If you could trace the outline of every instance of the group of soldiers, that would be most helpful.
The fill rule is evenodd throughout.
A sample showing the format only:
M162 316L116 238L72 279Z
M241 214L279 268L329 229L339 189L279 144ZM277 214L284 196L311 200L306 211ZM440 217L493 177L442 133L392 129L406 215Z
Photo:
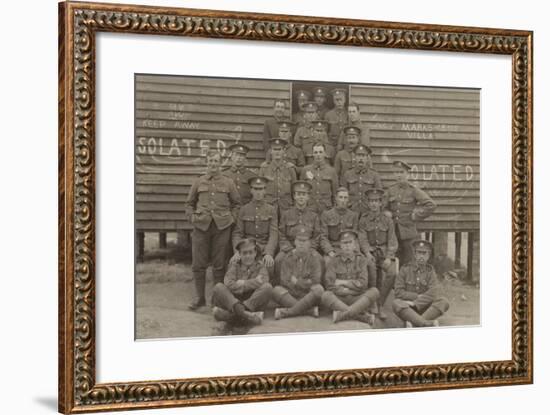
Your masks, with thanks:
M310 91L295 91L299 109L290 119L285 119L286 105L285 101L274 101L274 117L265 121L263 142L267 157L256 173L246 167L249 148L239 142L230 146L230 166L222 170L222 154L216 150L208 150L206 157L206 174L198 178L191 188L187 202L191 210L192 236L192 268L195 286L195 297L188 307L193 310L206 305L205 284L207 266L212 264L214 284L211 302L214 318L221 321L261 324L269 301L277 303L274 314L275 320L303 315L319 316L319 306L331 310L333 322L356 320L373 325L375 317L386 320L383 307L390 292L394 288L393 312L409 326L424 327L439 325L438 319L450 306L442 294L433 266L428 262L434 249L429 241L420 239L415 224L433 214L436 205L430 196L407 180L412 166L398 159L391 163L395 183L384 190L379 173L373 169L369 129L360 122L358 104L346 102L346 91L338 88L331 92L334 108L329 110L325 105L327 94L323 88L313 88L314 102Z

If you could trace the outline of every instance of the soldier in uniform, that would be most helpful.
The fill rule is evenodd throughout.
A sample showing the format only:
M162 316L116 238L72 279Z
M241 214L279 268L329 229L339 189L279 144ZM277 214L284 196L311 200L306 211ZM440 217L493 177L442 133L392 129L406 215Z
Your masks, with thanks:
M340 232L349 229L358 229L359 215L348 208L349 200L349 193L348 189L344 187L339 187L336 192L336 199L335 207L322 213L320 217L321 234L320 239L320 246L322 251L325 256L325 264L329 259L334 257L340 248Z
M301 173L300 178L311 183L312 187L312 194L309 200L309 204L312 209L319 214L326 210L332 208L338 185L338 178L335 169L328 164L326 157L326 144L319 142L313 145L313 155L314 159L313 163L305 166Z
M293 114L292 119L296 126L301 126L304 122L305 109L306 103L310 102L311 96L311 92L304 90L297 90L295 95L297 102L298 107L298 111Z
M195 297L188 307L193 310L206 304L205 297L205 281L207 265L212 262L214 282L219 282L223 280L227 263L227 246L231 244L231 227L234 222L241 204L239 193L233 181L220 173L221 155L217 150L209 150L206 155L207 173L196 180L191 187L186 204L193 210L191 221L193 226L192 239L192 269L195 287Z
M318 107L318 115L319 119L323 120L325 115L328 110L327 106L326 105L326 89L322 87L317 87L315 88L314 89L314 100Z
M222 170L222 174L227 177L231 178L234 182L240 195L242 205L247 203L252 199L248 182L250 178L255 177L256 173L245 167L246 156L249 151L247 146L240 144L233 144L228 148L231 152L230 160L232 165Z
M263 138L264 151L268 151L270 147L270 139L280 137L279 133L280 123L285 120L286 104L284 100L274 100L274 106L273 110L274 112L273 117L268 118L264 123Z
M294 145L303 151L307 160L308 153L307 146L309 145L311 146L313 142L313 123L317 118L317 105L313 102L309 102L304 105L304 114L302 122L298 127L294 136Z
M308 154L311 154L311 157L306 157L306 164L311 164L313 161L313 144L317 142L321 142L325 144L327 161L332 165L334 161L335 155L335 150L333 146L329 144L327 129L328 123L323 120L316 120L312 122L313 131L312 129L312 135L313 141L308 149Z
M298 176L301 170L305 165L305 160L304 155L302 150L296 147L292 143L292 127L293 123L290 121L283 121L279 123L279 139L284 140L286 144L283 149L283 160L294 165L295 171ZM271 148L266 154L266 161L272 161L271 152Z
M360 215L367 211L366 196L366 190L374 188L382 189L382 183L379 173L369 167L372 150L361 144L355 148L354 153L355 164L353 168L346 170L340 178L340 182L342 186L348 188L350 192L351 209L359 213Z
M328 262L325 277L325 286L326 290L322 297L322 305L333 311L333 323L345 320L357 320L372 325L374 324L374 316L366 311L376 302L379 292L375 285L375 277L369 274L367 261L366 257L356 250L357 233L353 230L345 230L340 233L340 244L341 250L332 258Z
M342 132L345 136L346 147L338 152L334 161L334 166L338 175L339 179L341 179L345 172L351 169L355 166L355 150L359 144L359 137L361 132L359 127L349 125L344 127Z
M286 142L278 138L271 140L271 161L266 161L262 163L259 171L259 175L268 179L266 191L266 199L267 203L277 206L279 215L285 210L291 207L292 203L292 195L291 186L297 177L294 165L288 162L283 159Z
M308 314L315 317L319 317L319 305L324 291L321 281L322 268L320 256L311 246L312 231L308 226L299 225L295 230L295 247L287 253L282 261L280 284L273 289L273 298L281 307L275 309L275 319L279 319Z
M254 177L249 180L250 187L252 194L252 201L240 208L232 238L233 246L235 252L230 262L233 263L237 262L240 258L238 247L240 242L244 239L253 238L256 242L264 266L268 269L270 276L273 276L275 251L278 243L278 214L276 206L269 204L265 201L265 191L268 180L263 177Z
M279 278L281 270L281 264L284 256L294 248L293 242L295 238L297 227L304 226L310 229L311 233L310 244L314 250L318 249L319 242L320 228L319 218L317 214L307 206L312 187L310 183L305 181L297 181L292 184L294 202L294 206L285 211L280 215L279 228L279 252L275 259L275 279ZM316 253L320 261L322 261L321 255Z
M353 102L350 102L347 107L348 113L349 125L354 126L358 128L360 132L360 138L359 143L364 145L368 147L370 146L370 130L366 124L362 123L360 118L359 105ZM337 151L339 151L345 148L347 144L346 139L344 132L342 132L339 137Z
M258 324L262 323L265 308L271 298L272 292L272 287L269 281L268 273L262 261L257 258L257 248L254 239L244 238L237 243L236 248L239 253L239 259L230 264L223 283L219 282L214 286L212 300L214 306L212 310L215 320L234 322L240 321L247 323Z
M346 90L341 88L337 88L331 91L334 107L334 108L326 112L324 119L329 123L329 129L328 133L329 137L329 142L336 150L338 142L338 139L342 130L349 122L347 110L345 106L346 102Z
M381 211L384 191L378 188L370 188L366 192L368 211L363 214L359 221L359 244L362 252L366 255L371 254L374 258L376 266L376 286L380 293L378 301L378 315L383 320L387 317L382 308L390 292L394 285L396 273L396 267L395 254L397 250L398 244L395 233L393 221Z
M428 263L433 249L432 244L425 240L415 240L412 244L414 252L414 260L401 267L395 282L395 299L393 303L393 309L397 316L406 322L406 327L430 327L439 325L438 318L449 309L449 301L442 295L435 271L432 265Z
M387 191L386 206L388 214L393 220L396 228L396 234L399 246L397 253L400 264L405 264L411 261L413 256L411 242L418 237L416 222L425 219L431 215L436 208L436 204L427 193L407 181L411 166L403 161L393 161L396 183L390 186Z

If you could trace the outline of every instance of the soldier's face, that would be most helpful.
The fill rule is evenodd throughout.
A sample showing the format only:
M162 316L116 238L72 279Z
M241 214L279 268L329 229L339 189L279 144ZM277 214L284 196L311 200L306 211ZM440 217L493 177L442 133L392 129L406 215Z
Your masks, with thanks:
M317 118L317 112L315 111L306 111L304 115L305 120L309 122L312 122L316 120Z
M430 257L430 251L425 249L415 249L415 258L418 263L423 264L427 263Z
M248 246L240 250L240 254L241 262L245 265L250 265L254 262L256 255L256 251L255 247L248 247Z
M367 205L370 211L374 212L378 212L380 211L382 202L380 198L369 198L367 201Z
M251 192L253 200L260 201L258 200L263 200L265 195L265 187L251 187Z
M358 108L354 106L349 106L348 109L348 116L350 121L358 121L359 119L360 114Z
M400 167L396 167L396 168L394 171L394 175L395 179L397 182L401 182L405 181L408 177L408 171L405 169Z
M314 161L319 163L325 160L325 151L324 147L320 146L314 146L312 152L313 150L313 155Z
M344 95L338 95L333 98L334 103L336 108L341 109L343 109L345 105L346 100Z
M353 133L348 133L346 136L347 142L350 147L351 148L355 148L358 144L359 142L359 138L357 134Z
M318 106L321 107L323 106L326 100L325 96L321 95L316 95L314 99Z
M283 156L284 152L282 147L278 146L276 147L272 147L272 156L273 160L281 160Z
M289 129L285 129L281 130L280 128L279 133L279 138L280 138L286 141L290 141L291 136L291 132Z
M304 107L307 102L308 102L308 98L304 96L305 97L298 97L298 105L301 110L304 110Z
M295 192L294 193L294 198L296 205L300 207L304 207L307 205L309 198L309 194L306 192L301 191L297 191Z
M207 167L207 171L211 173L214 173L219 171L221 163L221 157L218 155L213 156L207 157L206 161Z
M337 207L343 208L348 206L349 200L349 193L347 192L341 191L337 193L336 197L336 201Z
M297 251L301 252L305 252L309 250L311 246L311 243L309 238L304 238L300 237L295 239L295 246Z
M351 238L345 237L340 241L340 245L343 252L347 254L351 254L354 251L355 247L355 242L354 238Z
M367 166L369 158L369 156L365 153L360 153L362 152L355 154L356 163L357 161L358 165L362 167Z
M323 140L325 136L326 132L325 132L324 128L320 127L322 128L315 128L313 131L313 138L316 140Z
M236 166L240 167L244 165L246 158L246 156L242 153L233 152L231 157L233 165Z
M279 118L283 116L285 111L285 104L282 102L276 102L274 108L274 112L275 116Z

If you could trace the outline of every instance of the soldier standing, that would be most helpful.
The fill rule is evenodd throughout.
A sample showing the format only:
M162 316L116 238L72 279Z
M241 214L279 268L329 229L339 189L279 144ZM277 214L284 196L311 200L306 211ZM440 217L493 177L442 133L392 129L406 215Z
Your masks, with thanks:
M423 220L430 216L436 208L436 204L427 193L412 184L408 181L408 177L411 166L403 161L393 161L396 183L390 186L387 191L387 198L386 202L389 216L393 219L396 229L399 247L397 252L397 256L401 264L406 264L412 260L413 256L411 242L418 237L416 222Z
M318 115L319 119L323 120L325 115L328 110L327 106L326 105L326 89L322 87L318 87L314 88L314 100L317 105L318 109Z
M338 185L338 178L335 169L328 164L326 157L326 144L319 142L313 145L313 154L314 160L312 164L305 166L301 173L300 178L309 182L312 187L312 194L309 200L309 204L312 209L319 214L326 210L332 208L334 199Z
M284 256L294 248L293 242L295 237L298 226L304 226L311 230L310 244L314 250L318 248L319 242L320 227L318 215L308 207L308 202L312 188L310 183L305 181L297 181L292 184L294 202L294 206L280 214L279 229L279 252L275 259L275 279L279 278L281 270L281 264ZM322 260L321 254L316 253L320 261Z
M280 284L273 289L273 299L279 304L283 306L275 309L275 319L279 319L308 314L315 317L319 317L319 306L324 290L321 284L321 278L322 270L320 256L311 246L311 239L312 233L309 227L299 225L295 230L295 247L287 253L282 261Z
M237 189L240 195L242 204L248 203L251 199L251 196L249 184L249 179L256 176L256 173L245 167L247 153L249 152L249 148L247 146L240 144L233 144L228 148L231 152L230 160L232 165L222 170L222 174L227 177L231 178L234 182Z
M311 97L311 93L306 90L297 90L295 95L297 102L298 110L292 115L292 119L295 124L299 127L299 126L303 125L304 121L305 113L305 108L306 104L310 101Z
M366 255L371 254L374 258L376 266L376 286L380 293L378 301L378 316L383 320L387 317L385 313L382 309L389 293L394 285L396 273L396 265L395 256L398 246L397 239L395 233L393 221L387 216L381 210L384 193L382 189L374 188L366 190L368 212L363 213L359 221L359 244L362 252Z
M439 326L438 318L448 310L449 306L448 300L442 296L441 291L434 268L428 262L433 251L432 243L425 240L415 240L412 244L414 255L413 261L401 267L395 282L395 299L393 303L393 310L405 322L407 327L426 327Z
M286 105L285 100L275 100L274 103L273 113L273 117L268 118L264 123L263 138L264 151L268 151L270 147L270 139L280 137L279 134L280 123L285 119Z
M316 120L312 122L312 135L313 141L308 150L308 154L311 154L312 157L306 158L306 164L310 164L313 162L313 158L312 154L313 144L317 142L321 142L325 144L326 152L326 158L330 165L334 162L335 154L335 150L333 146L329 144L329 141L327 133L327 129L328 123L323 120Z
M314 143L313 134L313 123L317 118L317 105L313 102L309 102L304 105L304 114L302 122L298 127L294 136L294 145L298 148L302 150L307 161L308 152L307 149L308 144L310 146Z
M359 215L348 208L349 200L349 193L348 189L344 187L337 188L335 207L322 213L320 217L321 232L320 243L321 249L325 257L325 264L329 258L334 257L340 248L340 233L345 230L350 229L358 229Z
M254 239L245 238L239 241L236 246L239 255L239 259L230 264L223 283L219 282L214 287L212 301L214 306L212 311L216 320L232 322L239 320L246 323L258 324L262 323L265 307L271 299L272 287L269 281L268 273L262 261L257 258L257 248Z
M347 110L345 106L346 102L346 90L342 88L336 88L331 91L334 107L334 108L326 112L324 119L329 122L329 129L328 133L329 137L329 142L336 150L338 142L338 139L343 128L345 126L349 123Z
M362 122L360 118L359 105L353 102L350 102L347 107L349 124L351 126L357 127L360 131L360 138L359 142L364 145L368 147L370 146L370 130L367 125ZM337 151L339 151L346 148L346 138L344 133L342 132L339 137Z
M296 172L293 164L286 162L283 158L286 142L278 138L271 140L271 161L266 161L261 164L259 175L268 179L266 191L266 201L270 204L278 207L279 216L292 205L292 193L291 188L292 184L296 179Z
M376 302L379 295L378 290L375 286L374 276L369 275L366 257L356 250L357 233L352 230L347 230L340 233L340 244L341 250L328 262L325 276L326 290L322 297L322 305L333 311L333 323L345 320L357 320L372 325L374 324L374 316L366 311Z
M346 170L340 178L340 184L350 190L351 209L359 213L360 215L367 211L366 196L365 192L369 189L375 188L382 189L382 183L379 173L369 167L370 161L371 149L361 144L356 147L354 151L355 164L353 168Z
M334 166L338 175L339 179L341 179L345 172L351 169L355 166L355 150L359 144L359 137L361 132L359 128L355 126L349 126L344 127L342 132L346 138L346 144L345 148L339 151L335 157Z
M186 203L193 210L191 221L193 226L192 239L192 269L195 287L195 297L189 305L190 310L194 310L206 304L205 297L205 281L207 265L212 262L214 282L219 282L223 280L227 263L227 247L231 242L231 226L234 222L240 206L240 198L238 190L232 180L220 174L221 154L216 150L209 150L206 156L207 172L193 183Z
M261 255L263 264L269 272L270 276L273 275L275 251L278 243L278 215L276 206L268 204L265 200L265 194L267 179L263 177L254 177L249 180L252 196L252 201L240 208L232 238L233 246L235 252L230 262L233 263L240 259L238 247L240 242L244 239L254 239Z
M302 150L296 147L292 143L293 140L292 135L292 127L293 123L289 121L283 121L279 123L279 136L278 138L282 140L286 143L283 149L283 160L294 165L295 170L297 175L301 172L301 170L305 165L305 160L304 155ZM272 158L270 148L266 155L266 160L271 162Z

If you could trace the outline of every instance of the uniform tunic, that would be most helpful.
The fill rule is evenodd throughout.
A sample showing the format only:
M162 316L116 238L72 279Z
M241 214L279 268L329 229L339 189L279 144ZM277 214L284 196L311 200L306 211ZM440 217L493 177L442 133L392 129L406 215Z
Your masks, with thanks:
M305 158L302 150L298 148L291 144L284 147L283 160L294 165L295 170L297 175L305 165ZM266 155L266 161L272 161L272 153L270 148Z
M329 124L328 137L329 135L330 144L336 147L338 142L338 138L340 135L343 129L348 123L348 114L346 109L340 109L334 108L326 112L324 118Z
M370 146L370 130L367 125L359 121L355 121L348 124L349 125L355 126L361 129L361 136L358 144L362 144L368 147ZM347 147L347 142L345 133L342 131L338 139L337 148L336 150L339 151Z
M222 171L222 175L231 178L234 182L236 187L239 192L242 204L246 204L250 201L252 197L250 191L250 187L248 183L249 179L256 176L256 173L249 169L245 167L238 168L233 166L227 168Z
M398 247L398 243L395 233L393 221L382 212L376 213L368 212L362 215L359 221L359 245L363 253L371 252L375 258L378 266L387 258L394 258Z
M341 231L352 229L357 230L359 219L359 214L347 208L341 208L335 207L322 213L320 218L321 232L320 242L321 248L324 254L327 255L332 251L337 251L340 247L339 237Z
M312 185L312 189L308 205L319 214L325 210L332 208L334 199L338 185L338 178L335 169L327 163L321 164L311 164L304 167L301 173L300 178L307 181Z
M263 255L269 255L274 257L278 241L278 216L276 207L264 201L253 201L240 208L235 228L232 237L233 247L235 250L238 242L245 238L254 238Z
M348 188L350 197L351 209L361 214L367 211L366 197L365 193L367 189L377 188L382 189L382 183L379 173L372 169L356 166L352 169L346 170L342 176L340 176L340 182L341 186Z
M292 119L295 125L299 127L300 126L302 126L305 122L305 118L304 116L305 112L303 111L298 111L292 115Z
M292 250L285 256L282 262L280 281L281 285L286 288L293 297L300 298L308 294L312 286L320 284L321 280L322 267L319 254L312 249L304 253ZM297 280L296 285L291 282L293 275Z
M355 252L348 256L342 252L338 252L335 257L331 258L328 262L325 276L326 290L330 291L340 297L351 296L358 296L366 292L369 286L369 274L367 268L367 259L362 254ZM336 280L341 280L352 281L352 287L345 287L336 284Z
M397 235L400 240L412 239L417 237L416 221L425 219L431 215L436 208L436 204L427 193L408 182L394 184L387 189L387 208L391 211L396 228ZM412 217L413 213L415 217Z
M281 212L287 209L292 205L292 194L291 185L297 179L296 172L293 165L285 161L279 161L263 162L260 168L259 175L268 179L269 180L266 186L266 192L265 199L267 203L278 206Z
M317 249L319 243L320 225L318 215L308 207L301 209L295 206L294 206L282 213L280 222L279 223L279 247L281 252L290 252L294 247L294 241L296 233L296 228L300 225L306 226L307 228L311 230L311 246L313 249Z
M240 260L234 264L231 264L224 278L224 285L226 285L233 294L242 294L248 291L252 291L258 288L263 284L269 281L269 278L267 270L261 261L258 260L248 266L244 265ZM256 279L260 274L261 282Z

